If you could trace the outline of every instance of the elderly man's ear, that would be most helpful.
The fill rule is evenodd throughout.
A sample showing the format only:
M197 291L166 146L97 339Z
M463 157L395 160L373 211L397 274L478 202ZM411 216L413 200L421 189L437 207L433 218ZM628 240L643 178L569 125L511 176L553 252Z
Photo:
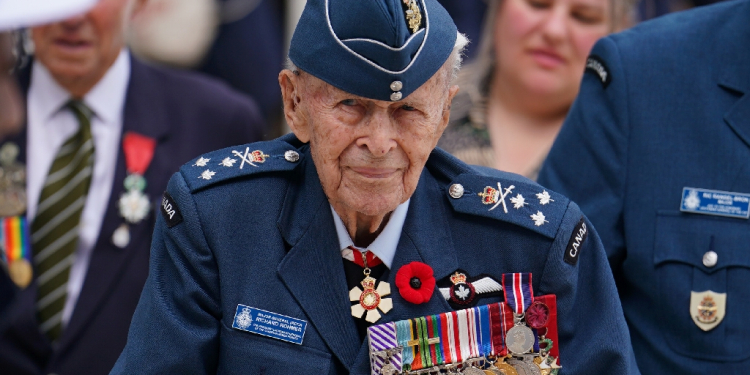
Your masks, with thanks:
M300 141L308 143L311 137L309 124L300 107L301 98L300 97L300 92L302 81L300 74L284 68L279 74L279 82L282 94L285 118L290 128Z

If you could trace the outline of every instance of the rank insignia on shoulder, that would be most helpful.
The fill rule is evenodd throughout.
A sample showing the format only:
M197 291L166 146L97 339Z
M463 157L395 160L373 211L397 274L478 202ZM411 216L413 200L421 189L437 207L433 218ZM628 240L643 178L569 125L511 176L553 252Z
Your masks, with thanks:
M568 206L569 200L563 196L547 190L531 181L515 175L509 175L507 179L499 179L488 176L465 173L458 176L445 187L450 203L456 211L469 214L491 218L512 223L526 228L551 238L555 237L563 216Z
M605 90L611 82L612 78L610 73L603 59L596 55L591 55L587 58L585 71L590 72L596 75L600 80Z
M498 296L502 296L502 285L495 279L488 275L481 275L474 277L468 277L466 272L462 270L458 270L451 275L437 282L441 294L449 303L453 308L458 309L475 306L480 299L488 297Z
M284 141L276 140L226 148L203 155L193 161L186 164L180 169L189 188L193 192L201 188L237 177L270 172L286 171L295 169L302 157L295 147Z

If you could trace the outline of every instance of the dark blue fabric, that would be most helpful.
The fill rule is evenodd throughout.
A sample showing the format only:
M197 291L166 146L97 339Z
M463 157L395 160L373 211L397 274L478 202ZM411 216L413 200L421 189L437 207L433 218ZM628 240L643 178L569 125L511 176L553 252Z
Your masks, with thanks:
M582 89L541 172L539 181L578 202L600 233L618 284L619 291L640 369L644 374L743 374L750 365L750 321L746 318L750 307L750 220L679 212L683 186L750 194L750 2L746 0L723 3L665 16L598 42L592 51L607 63L612 80L605 90L597 74L585 73ZM705 333L693 321L689 310L691 291L700 292L707 290L727 294L726 314L721 324ZM718 254L718 265L709 269L702 265L702 256L711 249Z
M447 11L453 19L459 32L466 34L470 41L465 51L467 61L473 59L478 52L481 43L483 23L485 21L487 6L487 0L438 0Z
M280 115L282 107L280 89L277 78L286 58L284 49L285 43L283 32L284 10L282 1L274 0L261 0L258 6L248 15L237 21L221 25L215 40L199 70L223 80L234 88L251 96L258 104L269 124Z
M422 13L423 42L416 52L411 44L421 41L411 37L411 31L405 30L407 23L404 9L401 0L372 0L355 2L343 0L309 0L306 5L292 39L289 54L290 59L301 69L346 92L367 98L390 101L393 91L390 87L392 82L401 81L403 86L400 91L404 98L417 89L437 72L452 52L456 39L456 26L444 8L435 0L417 0ZM355 49L348 50L342 46L343 40L353 38L371 39L375 42L351 44ZM406 68L402 68L407 60L412 64ZM331 25L327 22L330 13Z
M36 291L34 282L24 291L15 290L16 300L5 315L0 316L0 373L18 375L37 375L55 373L61 375L108 374L125 344L128 328L147 274L151 237L156 217L152 215L138 224L130 225L131 243L122 250L111 243L112 234L123 222L116 204L124 189L123 182L126 175L124 154L119 150L114 182L101 230L90 261L89 269L74 312L55 350L39 330L35 311ZM171 71L149 67L132 59L131 78L127 93L123 121L123 132L132 131L155 139L157 143L151 164L144 176L147 182L146 192L154 208L158 207L169 177L181 164L202 152L240 142L261 139L264 127L257 106L249 99L224 85L193 73ZM25 160L26 130L13 139L22 149L21 160ZM0 277L0 290L7 287L7 279Z
M157 219L149 277L134 317L126 347L111 374L289 374L303 369L310 374L370 374L367 342L361 344L350 308L346 278L332 215L307 146L299 143L292 135L272 142L230 148L204 155L213 161L232 156L232 149L259 149L273 158L289 150L298 150L302 157L296 164L259 164L251 174L235 165L212 184L193 183L206 168L190 162L171 178L168 188L185 221L169 229L162 218ZM532 272L536 294L556 294L562 366L571 374L638 374L613 279L600 240L593 229L583 246L577 267L563 262L565 248L582 214L575 204L554 193L555 201L539 209L560 214L549 218L552 237L532 230L533 224L517 225L508 220L511 215L527 216L523 211L496 212L492 218L475 214L489 209L476 194L466 194L458 200L473 202L473 208L455 209L447 192L450 184L480 177L475 170L440 150L434 150L412 198L389 277L394 308L381 319L381 323L451 311L451 307L437 289L428 302L417 305L406 302L399 294L394 279L400 267L416 260L430 265L436 279L445 278L460 268L472 275L487 274L499 279L504 272ZM308 321L302 345L288 343L231 328L238 303ZM520 176L487 170L484 185L525 184L525 188L541 191L545 189ZM484 299L483 303L501 302L501 296ZM529 195L529 205L539 206Z

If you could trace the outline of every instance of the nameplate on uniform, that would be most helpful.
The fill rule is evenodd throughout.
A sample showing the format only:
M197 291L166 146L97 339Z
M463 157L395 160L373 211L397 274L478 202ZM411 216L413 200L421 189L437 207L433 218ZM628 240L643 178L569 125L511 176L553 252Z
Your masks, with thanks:
M683 190L680 211L684 212L713 215L747 219L750 218L750 194L685 187Z
M236 329L292 343L300 345L302 344L307 322L303 320L255 308L240 304L238 304L232 327Z

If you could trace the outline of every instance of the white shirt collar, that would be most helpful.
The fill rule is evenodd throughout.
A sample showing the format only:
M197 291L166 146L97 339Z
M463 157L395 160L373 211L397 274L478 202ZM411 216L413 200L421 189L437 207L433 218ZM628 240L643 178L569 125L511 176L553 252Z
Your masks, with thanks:
M83 101L94 113L106 123L111 123L119 121L123 110L131 70L129 53L127 49L123 49L111 67L100 80L84 97ZM32 72L31 89L37 87L45 89L35 90L36 108L40 111L41 119L46 121L59 111L71 98L70 94L56 81L46 67L37 60L33 63Z
M365 249L355 246L342 220L331 205L331 209L340 245L342 251L352 246L362 251L369 250L373 252L390 269L392 264L401 234L408 210L410 199L399 205L391 214L388 222L383 230L371 244Z

